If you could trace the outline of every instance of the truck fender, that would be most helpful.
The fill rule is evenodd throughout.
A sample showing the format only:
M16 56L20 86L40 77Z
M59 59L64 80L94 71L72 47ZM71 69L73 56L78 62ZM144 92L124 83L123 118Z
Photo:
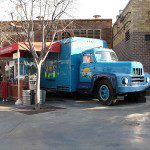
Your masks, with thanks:
M92 92L96 91L97 85L100 81L100 80L105 79L107 79L112 85L114 90L116 90L117 83L117 79L115 74L111 74L105 73L103 74L96 74L92 76L91 88L91 92Z

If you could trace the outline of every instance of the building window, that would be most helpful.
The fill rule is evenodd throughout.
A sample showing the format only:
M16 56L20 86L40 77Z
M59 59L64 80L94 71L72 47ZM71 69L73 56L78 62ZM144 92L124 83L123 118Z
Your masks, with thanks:
M125 41L131 40L130 39L130 32L128 30L125 34Z
M71 36L69 32L65 32L63 33L62 34L62 39L68 38L71 37Z
M51 41L52 35L51 31L49 34L48 32L47 38L47 42ZM42 35L41 36L42 38Z
M81 37L86 37L87 35L86 30L81 30L80 34L81 32Z
M57 41L58 39L58 34L56 34L54 38L54 41Z
M94 30L94 38L99 39L101 39L101 30Z
M74 36L78 36L76 37L80 36L80 30L74 30Z
M148 35L149 34L145 35L145 41L150 41L150 34Z
M91 29L75 29L74 32L74 36L81 37L85 37L92 38L101 39L101 29L93 29L95 30Z
M91 38L95 37L94 36L94 31L92 30L88 30L87 34L88 32L88 37Z

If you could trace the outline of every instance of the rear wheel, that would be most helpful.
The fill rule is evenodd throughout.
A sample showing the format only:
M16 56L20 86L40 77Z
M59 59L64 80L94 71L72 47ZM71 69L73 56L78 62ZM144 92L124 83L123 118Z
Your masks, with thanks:
M101 80L97 88L97 96L101 104L106 105L110 105L114 104L114 103L116 99L116 95L115 93L112 85L108 80L104 79L102 80Z

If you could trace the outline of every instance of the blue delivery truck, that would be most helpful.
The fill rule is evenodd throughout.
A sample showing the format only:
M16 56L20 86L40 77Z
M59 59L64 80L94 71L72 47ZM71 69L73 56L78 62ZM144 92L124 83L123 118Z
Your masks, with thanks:
M117 99L117 95L122 95L126 101L146 101L145 96L145 91L149 88L150 84L150 75L144 72L143 66L140 62L130 61L119 61L114 51L107 48L107 43L103 40L87 38L73 37L72 38L66 39L60 41L61 45L60 53L49 53L42 70L41 79L41 88L54 92L74 92L89 93L97 97L100 102L105 105L110 105L114 103Z

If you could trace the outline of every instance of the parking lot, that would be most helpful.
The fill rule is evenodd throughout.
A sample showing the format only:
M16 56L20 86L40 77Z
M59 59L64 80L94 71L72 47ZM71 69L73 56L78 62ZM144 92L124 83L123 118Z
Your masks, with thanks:
M149 150L150 134L150 97L147 97L147 103L126 103L122 101L118 103L114 106L103 106L96 100L89 97L86 98L82 97L77 99L56 96L58 97L49 97L47 103L53 106L61 108L54 111L50 111L45 113L41 113L32 115L28 115L14 111L9 107L1 107L0 118L0 150L9 150L7 149L16 150L59 150L142 150Z

